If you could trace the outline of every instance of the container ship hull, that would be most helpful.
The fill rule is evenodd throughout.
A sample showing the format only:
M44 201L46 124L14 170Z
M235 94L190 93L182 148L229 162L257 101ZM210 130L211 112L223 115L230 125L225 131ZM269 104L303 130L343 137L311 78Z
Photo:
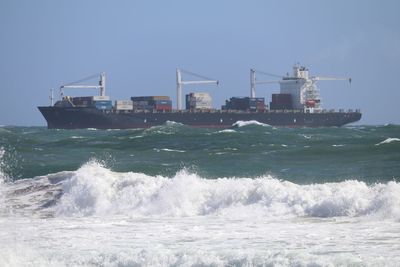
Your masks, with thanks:
M307 113L295 110L281 111L250 112L240 111L198 111L194 112L186 111L158 112L140 112L124 111L104 110L88 107L65 107L43 106L38 108L46 120L48 128L71 129L96 128L97 129L116 129L147 128L164 124L169 121L171 121L195 127L205 127L228 128L234 126L235 122L240 121L249 121L253 120L273 126L300 127L339 127L349 123L355 122L361 119L361 112L333 112Z

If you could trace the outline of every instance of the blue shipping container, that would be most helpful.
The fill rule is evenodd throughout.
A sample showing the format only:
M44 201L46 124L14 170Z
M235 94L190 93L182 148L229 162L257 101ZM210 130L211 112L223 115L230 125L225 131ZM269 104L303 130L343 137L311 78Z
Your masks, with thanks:
M170 100L154 100L154 105L172 105L172 101Z
M98 109L107 110L112 109L112 101L104 100L100 100L102 101L93 101L94 106Z
M94 101L92 102L96 105L112 105L112 101L110 100L100 100L98 101Z

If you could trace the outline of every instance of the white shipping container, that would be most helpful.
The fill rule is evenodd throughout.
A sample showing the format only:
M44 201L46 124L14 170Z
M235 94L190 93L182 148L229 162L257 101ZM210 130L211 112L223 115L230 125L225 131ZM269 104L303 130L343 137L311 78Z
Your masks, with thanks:
M205 92L195 92L190 94L192 95L190 96L197 97L195 98L199 97L203 97L210 98L210 97L209 93Z
M115 109L118 110L133 110L133 105L126 105L118 104L120 105L115 105Z
M116 100L115 103L116 107L118 105L133 105L133 101L129 100Z
M109 100L110 100L110 97L108 96L93 96L92 99L94 101Z
M192 107L192 108L197 109L211 109L212 107L213 106L209 103L195 103Z

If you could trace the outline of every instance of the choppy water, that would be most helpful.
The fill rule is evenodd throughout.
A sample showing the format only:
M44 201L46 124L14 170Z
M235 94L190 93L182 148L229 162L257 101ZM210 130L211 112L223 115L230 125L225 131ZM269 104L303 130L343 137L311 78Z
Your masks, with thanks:
M34 127L0 127L0 264L8 266L346 266L400 266L400 126L393 125L334 128L276 128L254 122L248 123L240 122L235 128L222 130L192 128L174 123L143 130L50 130Z

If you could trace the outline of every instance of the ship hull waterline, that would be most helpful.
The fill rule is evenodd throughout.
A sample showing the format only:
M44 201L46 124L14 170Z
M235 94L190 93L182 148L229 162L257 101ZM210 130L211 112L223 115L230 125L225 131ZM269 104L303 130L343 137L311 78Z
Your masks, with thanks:
M171 121L195 127L231 128L236 121L256 121L273 126L298 127L339 127L360 120L362 114L358 112L339 112L317 113L309 113L288 111L276 112L223 112L219 111L211 112L159 112L155 113L151 112L117 112L109 110L99 110L94 108L80 107L63 108L50 106L43 106L38 108L46 120L49 129L57 128L60 129L82 129L86 128L107 129L116 129L147 128L164 124L169 121Z

